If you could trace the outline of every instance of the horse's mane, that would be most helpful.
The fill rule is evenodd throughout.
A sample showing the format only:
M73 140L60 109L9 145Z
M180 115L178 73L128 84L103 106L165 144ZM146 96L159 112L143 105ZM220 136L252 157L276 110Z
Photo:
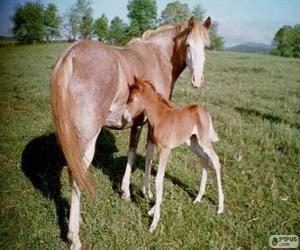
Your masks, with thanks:
M127 46L131 45L139 41L146 41L158 35L167 31L169 31L175 28L180 28L181 30L182 25L180 24L165 24L167 25L163 25L155 29L151 30L152 29L147 30L142 34L141 38L139 37L134 37L131 39L129 41L126 45Z
M182 31L183 29L187 27L187 23L180 24L176 23L178 24L169 24L163 25L155 29L150 30L152 29L147 30L143 33L141 37L134 37L131 39L129 41L125 46L128 46L136 43L137 42L150 40L152 38L163 33L170 31L174 29L177 29L178 32ZM200 29L200 34L204 39L206 46L208 46L209 45L209 41L208 32L204 32L204 28L201 24Z

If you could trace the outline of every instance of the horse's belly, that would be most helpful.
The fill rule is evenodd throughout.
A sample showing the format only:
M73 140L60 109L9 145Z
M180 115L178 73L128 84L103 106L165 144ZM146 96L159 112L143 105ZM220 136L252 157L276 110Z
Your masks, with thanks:
M123 110L125 109L121 108L119 112L110 112L107 118L106 119L104 126L113 129L125 129L131 127L133 124L133 122L129 122L123 119Z

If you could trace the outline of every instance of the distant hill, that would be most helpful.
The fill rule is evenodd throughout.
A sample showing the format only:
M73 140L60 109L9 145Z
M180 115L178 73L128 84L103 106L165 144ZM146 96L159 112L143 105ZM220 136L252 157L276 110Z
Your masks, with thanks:
M269 53L272 48L271 45L258 43L246 43L244 44L243 44L231 47L224 49L227 51L237 52L254 53L261 53L265 54Z

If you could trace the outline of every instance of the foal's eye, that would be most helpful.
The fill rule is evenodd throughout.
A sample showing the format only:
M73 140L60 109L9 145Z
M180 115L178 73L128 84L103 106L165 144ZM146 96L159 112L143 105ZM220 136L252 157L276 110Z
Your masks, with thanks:
M190 44L186 44L186 47L189 48L190 46Z

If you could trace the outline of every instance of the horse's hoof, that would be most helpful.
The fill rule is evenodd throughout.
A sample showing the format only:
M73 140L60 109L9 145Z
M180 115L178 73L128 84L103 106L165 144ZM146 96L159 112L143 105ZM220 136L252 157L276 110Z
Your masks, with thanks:
M74 233L70 232L68 232L67 237L68 239L71 243L70 250L80 250L81 248L81 243L78 236L77 238L75 234L74 236Z
M217 214L223 214L224 212L224 208L219 209L221 208L219 208L217 212Z
M130 194L127 194L123 192L122 195L122 199L126 200L124 201L129 201L130 203L131 199Z

